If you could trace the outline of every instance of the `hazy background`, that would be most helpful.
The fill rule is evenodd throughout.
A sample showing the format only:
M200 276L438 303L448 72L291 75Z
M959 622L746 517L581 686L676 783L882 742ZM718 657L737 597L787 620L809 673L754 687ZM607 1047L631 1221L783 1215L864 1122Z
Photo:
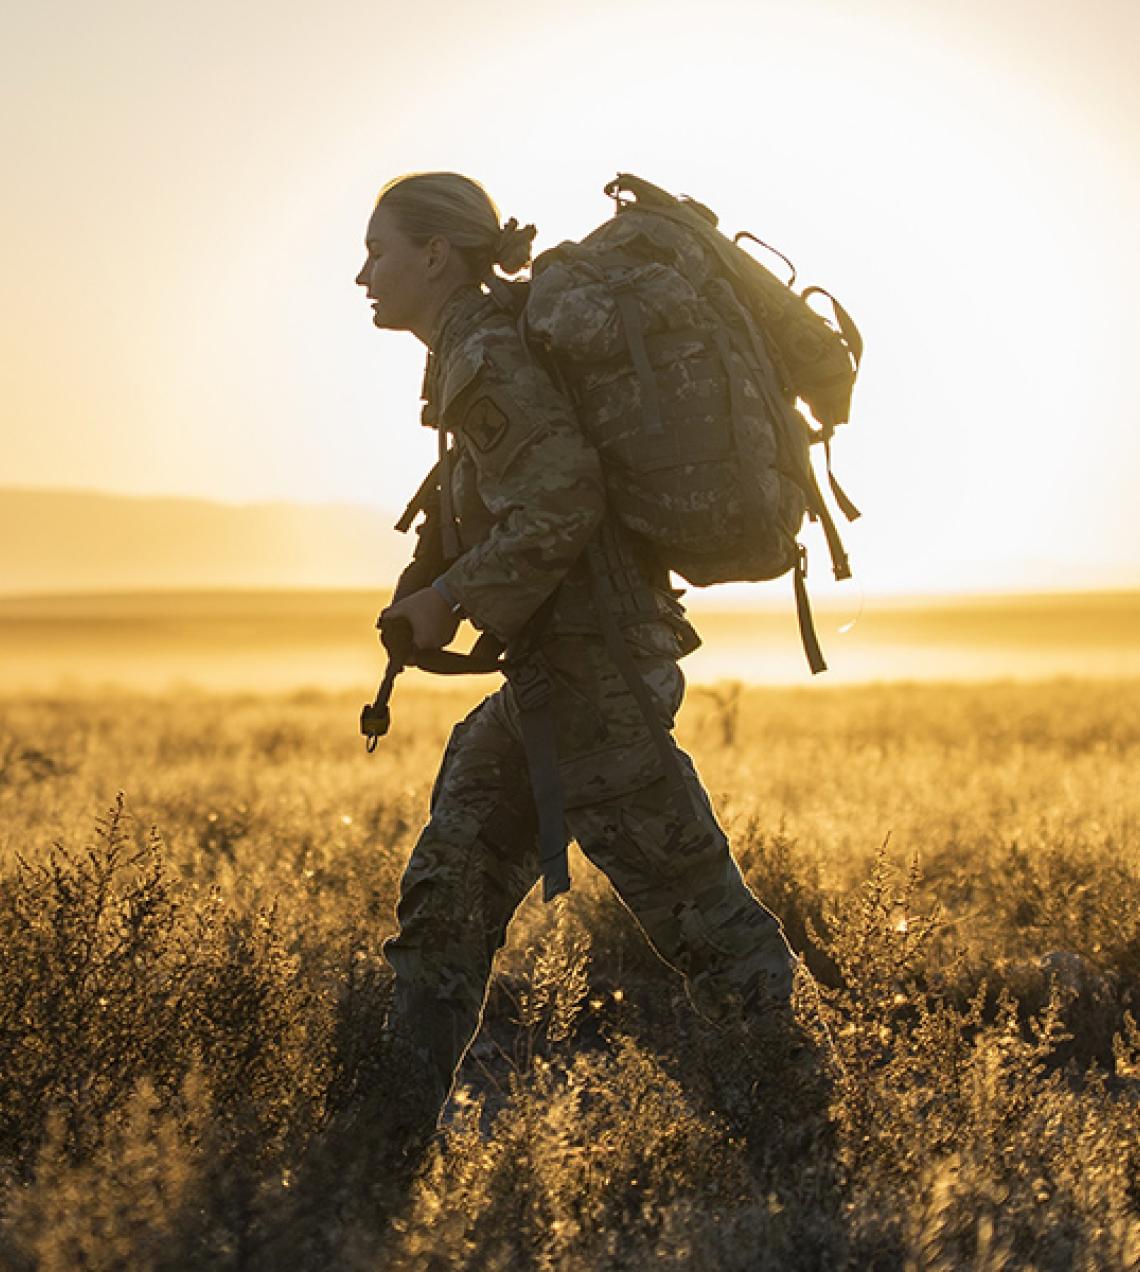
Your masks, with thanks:
M539 225L539 249L585 232L611 211L600 187L620 168L710 202L729 231L747 226L792 256L802 280L831 288L862 324L868 352L836 468L867 516L848 535L858 581L846 591L827 587L823 545L808 531L837 676L867 665L852 643L916 597L1127 591L1140 586L1140 436L1133 383L1140 340L1140 165L1140 8L1129 0L1094 0L1080 9L1050 0L915 5L901 0L594 4L338 4L46 2L7 11L0 34L0 140L11 192L0 206L0 419L0 596L246 587L359 589L361 640L407 546L389 525L431 460L432 438L416 425L423 349L410 337L376 333L354 280L374 193L394 173L450 167L483 179L504 212ZM1036 644L1072 651L1054 670L1100 670L1107 619L1095 608L1078 622L1071 600L1015 621L975 615L974 633L1019 632L998 670L1021 675ZM799 657L785 586L713 593L708 605L772 604L785 616L778 656ZM27 600L0 605L6 685L31 673L15 652L29 639ZM1137 627L1113 620L1117 673L1134 667ZM966 635L938 619L930 637L952 655ZM760 626L741 633L740 658L756 647ZM875 674L913 673L892 654ZM278 609L263 631L273 641L284 620Z

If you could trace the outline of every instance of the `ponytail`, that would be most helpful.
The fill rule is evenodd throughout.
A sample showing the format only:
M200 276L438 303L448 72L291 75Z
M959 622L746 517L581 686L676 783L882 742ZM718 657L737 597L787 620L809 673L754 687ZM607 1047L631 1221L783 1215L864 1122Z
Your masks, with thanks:
M469 265L473 274L481 280L492 274L496 266L506 275L516 274L530 263L536 228L532 225L520 226L514 217L501 226L499 210L484 188L477 182L455 172L415 173L395 179L382 189L376 204L390 209L401 229L414 243L423 244L436 235L445 237Z

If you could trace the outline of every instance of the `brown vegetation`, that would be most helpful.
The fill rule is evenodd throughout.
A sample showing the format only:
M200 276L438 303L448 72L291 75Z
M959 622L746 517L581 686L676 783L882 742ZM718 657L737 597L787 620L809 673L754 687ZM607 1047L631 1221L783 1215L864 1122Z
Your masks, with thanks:
M447 1130L411 1181L367 1169L379 1147L342 1134L331 1150L328 1111L370 1061L388 987L379 945L390 930L397 879L423 814L435 761L461 696L401 692L393 734L370 759L354 733L357 700L330 696L8 700L0 713L0 1265L17 1269L246 1267L447 1268L1053 1268L1134 1266L1140 1257L1140 1037L1132 1020L1140 991L1140 873L1136 858L1140 684L1060 682L1034 686L873 686L825 692L750 689L692 696L682 723L751 884L781 915L815 975L799 989L807 1046L760 1032L717 1032L701 1022L600 879L575 857L573 892L555 907L529 899L515 922Z

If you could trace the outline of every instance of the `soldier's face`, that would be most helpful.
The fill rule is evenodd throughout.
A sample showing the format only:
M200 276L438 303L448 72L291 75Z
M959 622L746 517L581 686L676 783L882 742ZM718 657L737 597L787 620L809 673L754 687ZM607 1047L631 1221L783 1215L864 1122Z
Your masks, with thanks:
M406 236L387 209L380 207L372 215L366 235L367 258L355 281L366 289L366 295L373 302L374 324L380 328L394 330L415 330L425 303L430 270L430 248L417 246Z

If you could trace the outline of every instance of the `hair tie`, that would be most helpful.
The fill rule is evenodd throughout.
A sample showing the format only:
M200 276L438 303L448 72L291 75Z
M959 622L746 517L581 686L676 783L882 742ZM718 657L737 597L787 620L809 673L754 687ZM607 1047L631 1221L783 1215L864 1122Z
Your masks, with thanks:
M501 227L496 240L495 249L496 257L498 257L509 243L518 229L518 224L517 219L512 217Z
M517 273L531 261L531 246L536 233L535 225L520 226L516 218L510 218L500 229L495 240L494 261L507 274Z

